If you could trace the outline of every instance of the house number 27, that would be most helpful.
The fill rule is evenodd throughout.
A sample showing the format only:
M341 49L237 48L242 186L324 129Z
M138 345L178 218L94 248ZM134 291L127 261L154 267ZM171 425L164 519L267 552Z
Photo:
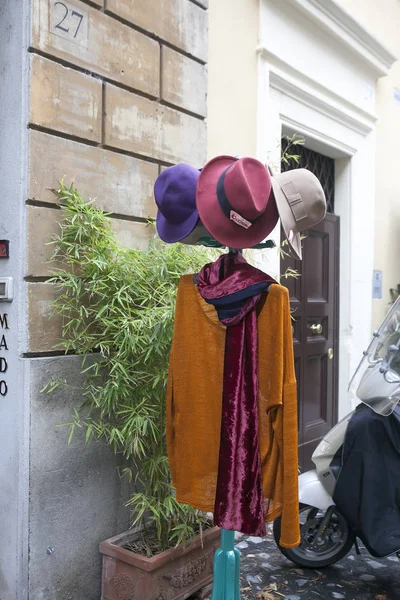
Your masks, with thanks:
M88 40L89 30L89 16L87 12L68 0L48 0L49 4L49 27L51 32L56 35L65 39L65 40L84 47L88 47L89 39Z
M59 16L60 17L55 19L54 27L62 32L73 36L73 38L76 38L80 29L84 15L73 9L70 9L65 3L57 0L54 4L54 8L58 7L57 11Z

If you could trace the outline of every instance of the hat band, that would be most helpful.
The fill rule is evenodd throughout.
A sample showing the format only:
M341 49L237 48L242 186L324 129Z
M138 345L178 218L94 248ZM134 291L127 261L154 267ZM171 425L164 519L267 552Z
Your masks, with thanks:
M261 215L254 219L249 219L238 213L230 203L225 191L224 186L225 176L227 172L233 165L229 165L222 173L219 178L217 184L216 192L218 201L221 208L226 217L241 227L247 229L249 228L260 219Z
M288 183L283 185L281 188L287 200L296 222L300 221L308 216L301 194L298 193L292 181Z

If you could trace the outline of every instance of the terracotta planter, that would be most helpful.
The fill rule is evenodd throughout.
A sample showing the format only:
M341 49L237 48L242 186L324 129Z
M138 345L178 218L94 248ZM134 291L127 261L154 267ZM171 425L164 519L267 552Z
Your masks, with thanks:
M199 536L177 547L163 552L150 559L121 547L134 539L134 534L129 531L102 542L99 549L103 555L102 600L185 600L196 591L209 584L213 577L213 554L220 544L220 530L217 526L203 533L203 547Z

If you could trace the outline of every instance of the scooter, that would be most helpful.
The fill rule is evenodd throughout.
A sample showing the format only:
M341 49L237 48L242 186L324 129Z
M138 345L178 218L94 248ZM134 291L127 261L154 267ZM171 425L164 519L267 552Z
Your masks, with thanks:
M273 524L273 531L275 542L283 555L299 566L309 568L321 568L331 565L345 557L355 543L358 551L356 535L333 500L334 492L342 465L342 451L348 425L355 412L355 409L343 419L324 437L311 456L316 468L299 475L300 528L301 538L299 546L288 549L280 546L281 518L276 519ZM354 405L361 402L380 415L389 416L394 412L399 413L397 406L400 401L400 298L398 298L383 321L378 330L374 332L372 340L350 382L348 391Z

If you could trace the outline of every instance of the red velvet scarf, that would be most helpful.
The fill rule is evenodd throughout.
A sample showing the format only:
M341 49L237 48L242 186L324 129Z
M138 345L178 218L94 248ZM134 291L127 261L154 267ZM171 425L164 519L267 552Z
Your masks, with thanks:
M274 280L258 269L248 264L241 254L229 252L213 263L205 265L198 276L197 285L200 295L208 302L216 307L220 321L227 326L225 349L220 452L214 515L215 523L225 529L238 531L251 535L262 536L266 534L264 518L258 422L257 319L256 306L262 295Z

